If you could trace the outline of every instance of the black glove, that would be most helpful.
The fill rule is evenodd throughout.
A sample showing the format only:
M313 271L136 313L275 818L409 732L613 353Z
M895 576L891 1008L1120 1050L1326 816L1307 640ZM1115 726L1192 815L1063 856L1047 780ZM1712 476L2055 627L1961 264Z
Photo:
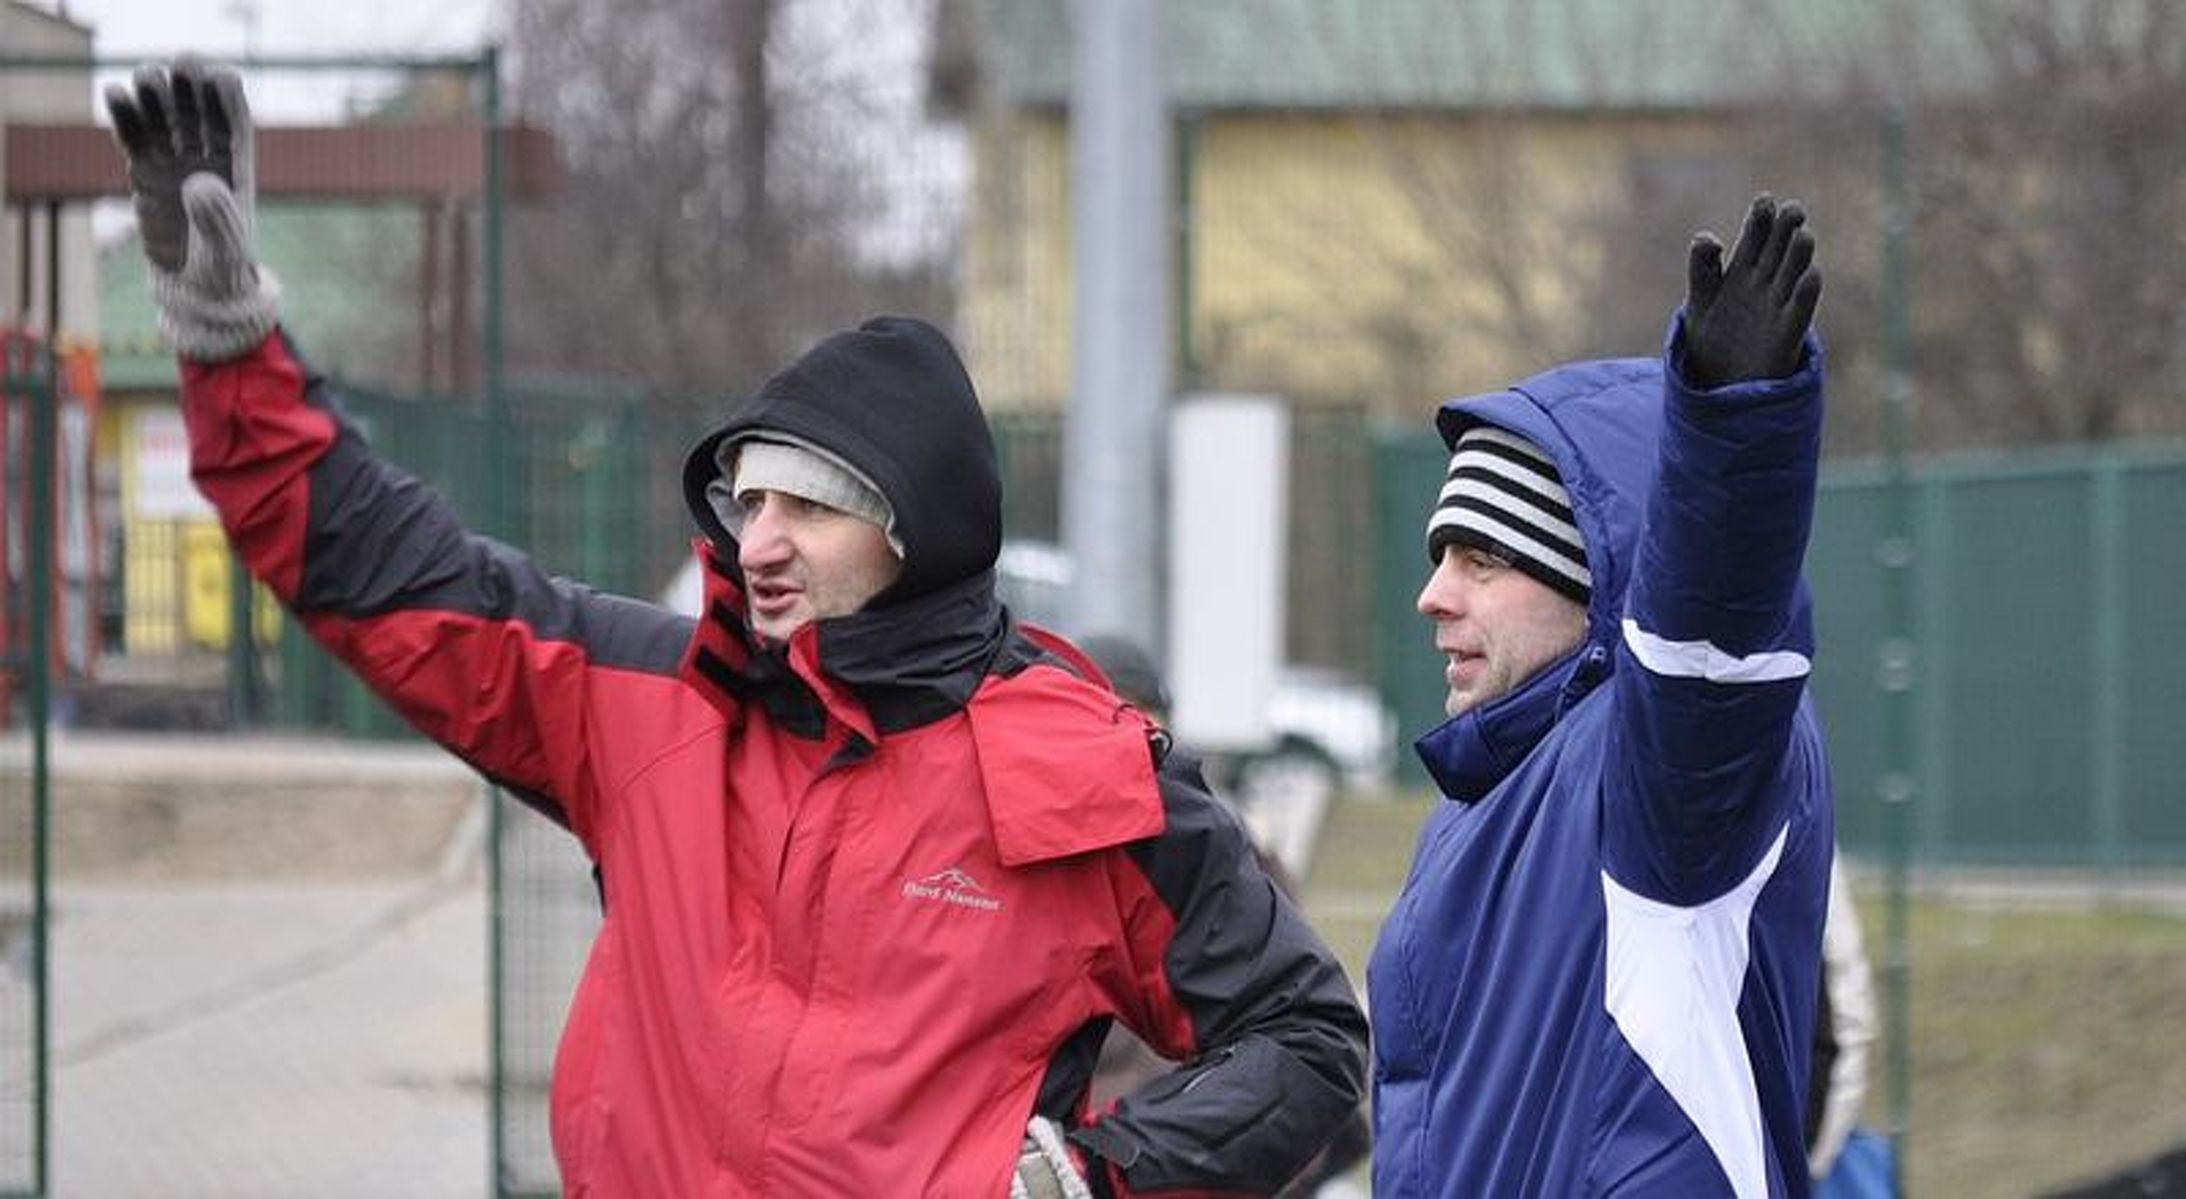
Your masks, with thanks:
M183 57L171 69L149 64L136 70L132 89L110 86L104 96L125 158L143 247L151 265L153 293L161 311L163 328L182 355L214 363L243 355L262 341L278 322L278 287L271 275L256 264L252 250L254 190L253 132L243 90L235 73Z
M1705 390L1737 382L1781 378L1797 370L1803 341L1817 306L1822 284L1820 269L1813 265L1814 241L1802 208L1794 201L1780 207L1765 193L1754 200L1727 268L1719 240L1711 233L1697 234L1690 247L1685 329L1685 371L1690 383Z

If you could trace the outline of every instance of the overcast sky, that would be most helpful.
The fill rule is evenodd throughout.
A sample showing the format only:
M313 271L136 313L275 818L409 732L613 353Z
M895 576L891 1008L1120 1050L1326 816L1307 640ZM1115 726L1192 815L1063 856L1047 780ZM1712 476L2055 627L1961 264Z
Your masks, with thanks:
M497 0L360 0L336 4L323 0L27 0L34 6L60 12L93 30L97 57L134 61L192 50L213 58L241 57L253 51L261 55L465 55L476 52L497 30ZM325 119L341 112L351 98L348 88L292 76L254 82L250 94L255 112L277 120Z
M502 33L504 0L56 0L26 0L94 30L94 55L126 64L190 50L214 59L251 56L470 56ZM962 141L953 131L927 129L917 120L927 0L843 0L839 4L802 6L795 15L814 24L803 33L843 47L863 71L876 72L883 90L867 93L884 111L867 115L861 134L883 138L895 157L875 165L896 199L878 225L866 231L869 249L887 258L929 249L937 232L936 213L953 209L965 169ZM335 122L399 85L399 77L385 72L357 75L279 71L246 76L252 113L266 123ZM124 68L100 73L100 84L126 78Z
M464 52L479 45L492 4L487 0L363 0L353 3L330 3L325 0L30 0L35 6L65 10L69 19L94 28L98 54L132 57L187 48L217 55L237 55L248 49L253 35L260 54L363 52L394 54Z

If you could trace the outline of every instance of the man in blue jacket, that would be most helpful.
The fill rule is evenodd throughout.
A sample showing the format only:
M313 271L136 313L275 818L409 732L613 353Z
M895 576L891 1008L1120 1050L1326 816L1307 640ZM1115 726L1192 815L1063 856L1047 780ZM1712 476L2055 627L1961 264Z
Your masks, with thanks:
M1417 602L1446 661L1449 722L1421 737L1417 748L1446 797L1423 830L1411 874L1370 962L1369 983L1376 1060L1374 1193L1384 1196L1805 1196L1808 1186L1802 1120L1834 826L1822 739L1806 689L1814 641L1800 566L1810 527L1822 417L1822 352L1809 329L1822 287L1802 209L1762 197L1754 203L1730 258L1710 234L1692 242L1688 294L1661 359L1585 362L1554 369L1500 393L1445 403L1436 422L1453 458L1426 536L1433 571Z

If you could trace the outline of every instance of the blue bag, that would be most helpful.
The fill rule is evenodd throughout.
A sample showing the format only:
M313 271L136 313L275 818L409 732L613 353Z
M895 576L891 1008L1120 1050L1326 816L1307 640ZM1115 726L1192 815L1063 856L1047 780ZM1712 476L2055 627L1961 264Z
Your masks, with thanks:
M1817 1183L1813 1192L1814 1199L1895 1199L1895 1146L1886 1136L1857 1127L1851 1134L1828 1175Z

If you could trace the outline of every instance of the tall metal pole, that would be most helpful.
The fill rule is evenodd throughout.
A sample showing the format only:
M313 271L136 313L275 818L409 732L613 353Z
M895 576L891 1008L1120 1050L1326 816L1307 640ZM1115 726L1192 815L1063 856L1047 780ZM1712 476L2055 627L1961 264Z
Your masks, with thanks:
M502 228L503 202L502 119L498 47L488 45L475 69L483 81L485 116L485 191L483 205L483 256L482 369L491 438L489 502L496 534L509 539L515 536L506 454L512 452L503 371L503 251ZM498 789L484 788L488 828L486 858L489 911L488 931L489 1151L489 1193L497 1197L510 1193L506 1169L506 934L504 916L505 895L502 862L504 844L503 803Z
M34 1195L49 1194L51 1114L50 995L50 727L52 708L54 537L58 493L56 456L59 380L52 342L58 324L55 316L44 344L25 347L30 399L28 541L25 579L28 593L28 682L32 748L33 966L34 984Z
M498 449L489 460L494 464L493 489L495 531L499 536L519 542L508 454L514 446L504 373L504 233L505 177L503 118L498 46L486 46L477 69L483 73L486 136L483 241L482 374L493 445Z
M1076 565L1068 600L1074 630L1128 632L1160 648L1163 633L1159 599L1163 595L1159 519L1165 463L1163 418L1170 384L1169 146L1162 0L1074 0L1075 43L1070 123L1072 173L1074 309L1072 393L1066 419L1062 535Z
M34 1058L34 1194L50 1193L51 1045L50 844L51 831L50 728L52 718L55 635L53 606L56 560L54 540L58 524L59 339L62 327L62 204L51 200L46 207L46 328L43 343L24 344L31 402L27 559L30 718L32 722ZM26 227L31 216L27 206L22 214Z
M1914 687L1919 673L1914 622L1916 545L1913 534L1912 489L1906 461L1912 408L1910 264L1911 201L1907 176L1905 115L1902 106L1893 106L1884 122L1884 249L1885 373L1882 428L1886 481L1886 528L1877 555L1883 569L1884 637L1877 665L1885 765L1878 783L1885 821L1887 880L1884 978L1887 997L1887 1121L1896 1145L1897 1194L1904 1193L1903 1173L1910 1128L1910 960L1908 891L1916 792Z

